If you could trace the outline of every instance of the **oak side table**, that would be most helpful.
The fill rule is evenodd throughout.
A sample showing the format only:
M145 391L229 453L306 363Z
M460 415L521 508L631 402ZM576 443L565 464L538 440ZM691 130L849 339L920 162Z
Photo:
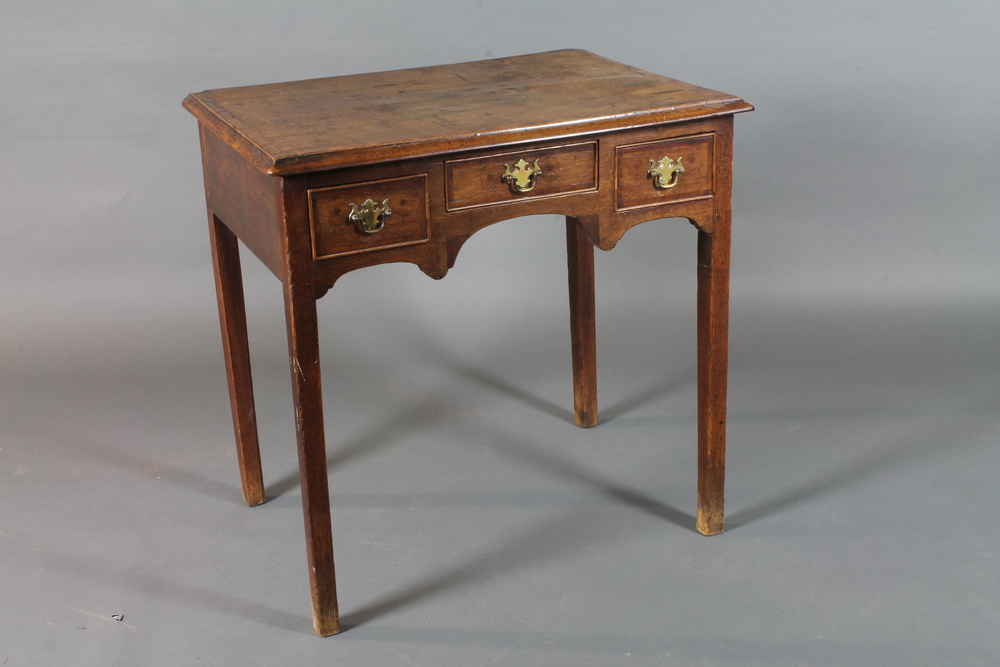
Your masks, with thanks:
M630 227L657 218L687 218L698 230L698 410L698 531L708 535L722 532L724 479L733 114L753 109L742 99L646 72L583 51L565 50L469 63L206 91L187 96L183 105L198 119L217 293L243 493L248 506L265 501L259 452L237 238L277 276L283 287L314 624L320 636L339 632L322 402L316 301L346 272L388 262L411 262L432 278L444 277L465 241L476 231L505 219L538 214L566 215L575 420L583 428L597 424L594 247L610 251Z

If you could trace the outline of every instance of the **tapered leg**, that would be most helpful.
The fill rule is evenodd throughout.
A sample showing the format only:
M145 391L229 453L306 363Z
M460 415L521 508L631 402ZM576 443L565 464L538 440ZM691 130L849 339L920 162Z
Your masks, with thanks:
M255 412L240 260L237 237L214 215L210 215L210 233L223 343L243 494L247 505L254 506L263 503L265 498Z
M594 247L577 221L567 216L566 222L567 238L572 360L574 396L574 413L576 422L582 427L593 427L598 421L597 392L595 294L594 261Z
M727 368L728 364L728 314L730 238L728 215L717 221L713 235L698 231L698 494L697 529L705 535L717 534L723 531L726 435Z
M325 442L315 293L310 285L298 286L291 279L285 286L285 309L296 423L301 487L315 631L323 637L339 632L339 616L337 602Z

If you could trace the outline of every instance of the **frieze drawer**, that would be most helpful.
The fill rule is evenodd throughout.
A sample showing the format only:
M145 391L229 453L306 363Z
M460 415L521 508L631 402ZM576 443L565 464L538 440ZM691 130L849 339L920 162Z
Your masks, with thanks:
M596 165L596 141L555 147L504 153L447 161L445 165L447 208L453 210L595 190L597 186Z
M310 223L313 237L314 259L423 242L428 239L427 220L426 174L398 178L312 189L308 191Z
M619 146L616 151L616 209L621 210L708 197L713 191L713 158L714 134L703 134L683 138L648 142Z

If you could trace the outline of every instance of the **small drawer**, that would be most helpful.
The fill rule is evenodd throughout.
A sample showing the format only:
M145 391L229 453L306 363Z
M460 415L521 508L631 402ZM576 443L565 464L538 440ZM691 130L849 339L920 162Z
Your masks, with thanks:
M666 140L619 146L616 152L616 208L620 210L707 197L713 194L713 160L714 134L704 134L678 139ZM650 174L650 168L663 166L658 174Z
M426 174L397 178L308 190L310 223L313 237L313 254L315 259L388 247L422 242L428 239L427 223ZM365 211L370 211L369 217L373 227L381 227L378 231L368 232L359 217L363 218ZM385 206L390 210L388 215L380 214ZM352 220L353 211L358 212Z
M596 190L596 141L549 148L529 150L447 161L445 167L447 209L453 210L592 190ZM536 166L539 173L535 176L529 176ZM509 180L504 181L506 173Z

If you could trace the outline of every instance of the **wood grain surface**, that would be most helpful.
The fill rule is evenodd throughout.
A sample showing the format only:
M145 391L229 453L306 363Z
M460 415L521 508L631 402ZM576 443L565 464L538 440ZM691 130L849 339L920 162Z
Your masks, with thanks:
M566 137L628 125L635 127L748 111L751 107L740 98L647 72L580 50L563 50L484 61L204 91L187 96L184 106L216 134L224 138L257 167L270 174L283 175L425 155L560 136Z

